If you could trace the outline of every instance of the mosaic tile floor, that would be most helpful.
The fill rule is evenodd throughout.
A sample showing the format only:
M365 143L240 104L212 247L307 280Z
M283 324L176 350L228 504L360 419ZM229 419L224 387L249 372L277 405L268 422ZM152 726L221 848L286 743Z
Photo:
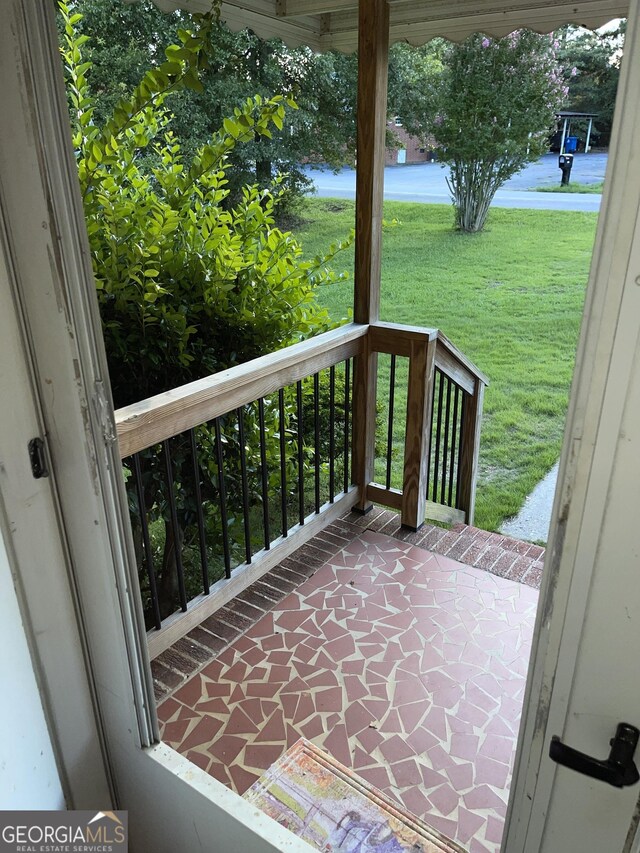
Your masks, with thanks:
M368 530L335 556L221 654L159 706L163 740L241 794L302 735L438 829L468 847L470 853L496 853L500 846L538 596L537 590Z

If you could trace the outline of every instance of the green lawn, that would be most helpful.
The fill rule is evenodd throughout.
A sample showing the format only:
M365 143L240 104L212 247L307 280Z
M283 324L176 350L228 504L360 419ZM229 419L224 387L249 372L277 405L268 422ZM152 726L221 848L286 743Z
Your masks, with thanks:
M604 186L604 181L594 183L587 183L573 182L563 186L559 184L547 185L539 186L532 188L532 191L541 192L556 192L571 193L594 194L602 194Z
M385 205L385 220L399 219L400 225L385 230L383 253L381 320L438 327L492 380L485 397L476 524L492 530L520 508L526 495L553 465L559 454L597 215L588 213L493 209L484 234L462 235L452 231L452 210L447 206L390 202ZM354 202L313 198L304 211L305 222L296 229L307 255L315 255L335 240L344 237L354 222ZM353 280L323 288L320 297L335 319L346 318L352 303ZM336 259L336 270L353 269L353 251ZM397 391L397 412L403 404ZM397 427L394 442L402 440ZM384 385L384 363L380 385Z

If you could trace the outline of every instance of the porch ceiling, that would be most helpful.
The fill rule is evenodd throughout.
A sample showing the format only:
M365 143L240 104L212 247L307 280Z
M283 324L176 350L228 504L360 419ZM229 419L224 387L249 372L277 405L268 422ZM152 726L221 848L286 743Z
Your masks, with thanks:
M527 28L546 34L566 23L580 24L593 30L616 17L624 17L628 10L628 0L577 0L573 2L556 2L552 0L390 0L390 40L420 45L438 36L454 41L461 41L474 32L480 31L498 38L520 28ZM357 48L358 0L234 0L221 3L221 17L232 30L248 27L265 39L277 37L292 47L305 44L317 51L336 49L343 52L351 52ZM211 0L153 0L165 12L180 9L205 12L211 8Z

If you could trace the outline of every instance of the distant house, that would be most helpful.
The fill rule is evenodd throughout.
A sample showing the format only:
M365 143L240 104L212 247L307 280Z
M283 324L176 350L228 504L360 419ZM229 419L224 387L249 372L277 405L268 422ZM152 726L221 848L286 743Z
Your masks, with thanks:
M395 144L387 147L385 154L385 165L399 165L429 162L435 159L435 141L430 145L417 137L409 134L403 126L400 116L387 122L387 139L393 139Z

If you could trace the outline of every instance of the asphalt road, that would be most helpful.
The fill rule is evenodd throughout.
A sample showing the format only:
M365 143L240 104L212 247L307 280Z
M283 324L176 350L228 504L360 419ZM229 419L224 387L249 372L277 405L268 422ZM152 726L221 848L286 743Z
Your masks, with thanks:
M531 191L533 187L559 185L561 175L555 154L549 154L527 167L508 181L497 192L492 205L499 207L564 210L599 211L601 194L575 194ZM385 167L384 188L385 199L403 201L450 204L450 196L446 182L448 168L437 163L428 163L416 165ZM328 170L305 170L313 181L319 197L355 198L355 169L346 168L335 174ZM570 180L582 183L595 183L603 180L607 161L607 154L576 154Z

